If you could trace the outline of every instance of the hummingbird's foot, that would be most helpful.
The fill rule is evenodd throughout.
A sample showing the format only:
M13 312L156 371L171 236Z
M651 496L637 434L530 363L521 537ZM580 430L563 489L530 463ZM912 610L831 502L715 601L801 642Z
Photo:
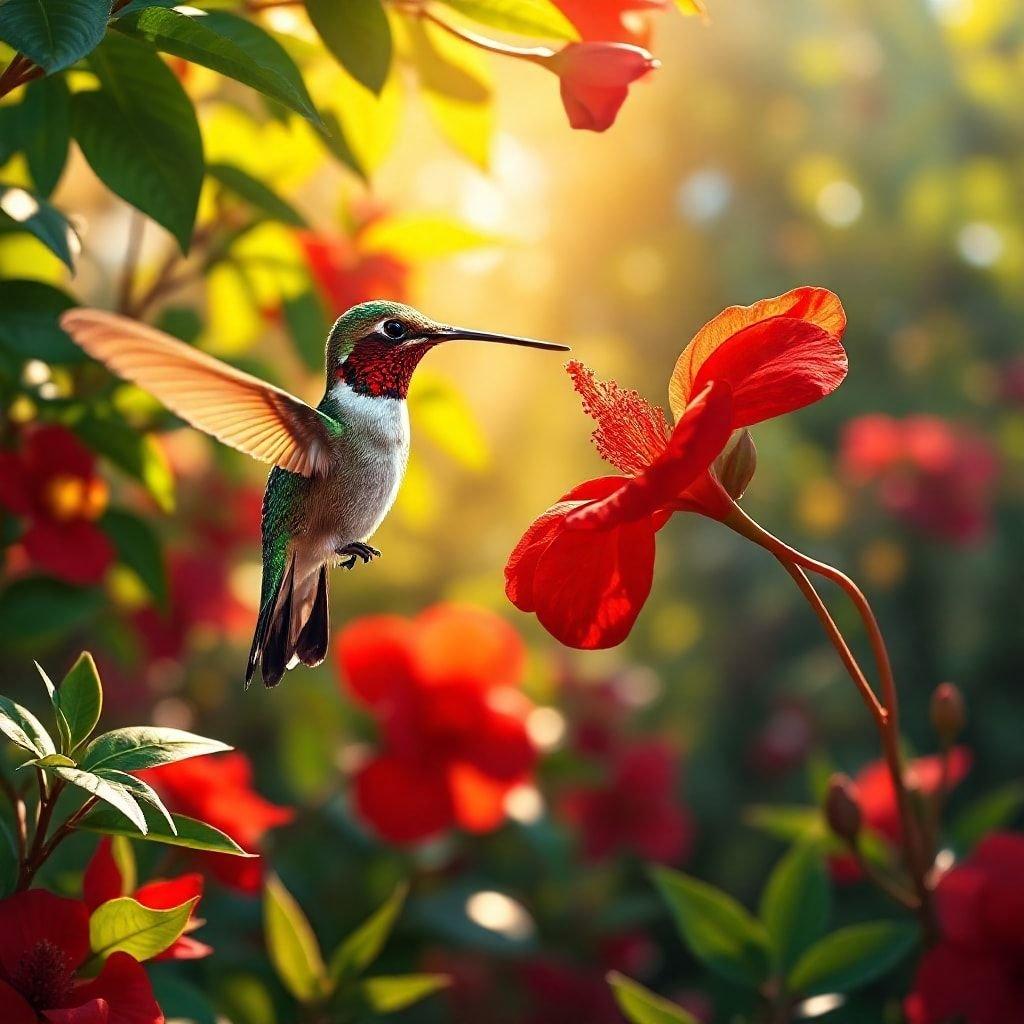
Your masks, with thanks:
M357 558L362 560L364 564L369 563L373 558L382 556L378 549L362 542L355 542L335 551L340 556L349 556L339 561L339 566L348 569L354 568Z

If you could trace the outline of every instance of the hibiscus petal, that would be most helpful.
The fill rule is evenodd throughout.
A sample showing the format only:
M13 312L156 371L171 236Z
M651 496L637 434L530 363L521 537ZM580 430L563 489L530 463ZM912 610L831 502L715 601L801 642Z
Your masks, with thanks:
M43 476L69 475L88 479L93 476L95 468L95 458L86 446L72 433L63 426L51 424L34 427L28 432L25 443L25 458L33 473Z
M0 979L0 1020L7 1024L37 1024L37 1018L33 1009L22 997L18 992L5 982Z
M527 775L536 762L537 754L523 721L519 718L494 709L488 708L479 726L460 747L459 759L472 763L480 772L508 784L520 781Z
M60 897L40 889L31 889L13 894L0 902L0 966L8 976L13 975L24 952L42 942L48 942L58 947L67 957L72 967L77 968L89 954L88 908L80 901Z
M164 910L177 907L188 901L202 896L203 890L203 879L199 873L190 873L172 879L149 882L138 889L134 895L136 900L143 905L152 909Z
M533 591L538 619L549 632L565 645L582 649L609 648L621 643L629 633L649 593L652 584L655 552L655 522L651 518L605 530L585 531L563 530L546 548L538 561L533 583Z
M838 342L845 330L846 318L841 302L835 294L823 288L800 287L777 297L762 300L749 306L735 306L729 307L702 327L681 354L673 371L669 386L670 406L677 417L681 416L691 396L697 388L695 383L703 365L713 352L734 335L748 327L771 318L782 317L806 321L815 325Z
M214 951L212 947L187 935L182 935L169 948L153 958L153 962L173 960L188 960L201 959L211 955Z
M499 826L506 818L505 798L511 787L509 783L497 781L470 764L456 762L449 767L448 776L455 819L458 825L469 832L480 833L491 831Z
M390 755L382 755L372 760L361 769L355 779L355 801L360 815L383 839L396 843L411 843L434 836L451 826L454 812L443 767L402 760Z
M474 686L484 689L500 686L519 686L525 663L525 648L517 633L500 617L484 609L466 605L443 603L433 606L413 620L417 633L414 650L415 674L419 685L456 684Z
M505 568L506 594L514 606L525 612L534 612L533 583L536 571L537 562L550 542L563 530L566 516L579 507L586 500L605 497L618 489L624 483L624 478L610 476L587 481L571 491L556 504L547 510L531 524L510 555Z
M21 460L17 455L9 452L0 452L0 506L17 515L28 515L32 510L32 502L30 484Z
M560 76L560 93L572 128L603 132L612 125L627 96L630 84L660 65L645 49L628 44L608 42L570 43L551 59L550 66Z
M63 1009L51 1009L43 1012L44 1019L51 1024L110 1024L109 1005L105 999L96 998L75 1007Z
M83 900L91 910L108 901L123 896L123 882L121 872L113 856L111 840L105 836L100 842L84 873L83 882Z
M108 1024L163 1024L164 1016L154 997L148 977L143 967L127 953L117 951L107 958L99 975L93 980L75 988L68 1002L78 1007L94 1000L104 1001L109 1005Z
M351 694L368 706L373 707L392 702L396 696L413 685L414 676L413 663L416 631L412 622L399 616L377 615L363 617L342 629L337 636L336 647L341 673Z
M57 522L39 519L33 522L22 538L22 543L34 563L56 578L78 585L94 584L101 580L114 559L114 549L106 535L91 522L84 520Z
M570 513L565 521L571 529L598 529L650 517L661 507L672 502L701 474L705 472L724 447L732 431L732 405L729 386L714 380L690 403L677 424L664 452L642 473L629 479L615 492L602 500L588 504Z

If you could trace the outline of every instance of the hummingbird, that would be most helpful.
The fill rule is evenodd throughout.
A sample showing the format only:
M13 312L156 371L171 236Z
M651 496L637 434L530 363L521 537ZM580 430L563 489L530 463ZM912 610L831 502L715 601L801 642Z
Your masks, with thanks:
M334 323L326 342L324 395L315 407L279 388L239 370L152 327L109 312L78 307L62 314L61 325L83 350L119 376L141 387L194 427L259 460L272 464L262 504L262 581L259 612L245 674L247 688L259 664L264 685L271 688L295 665L317 666L325 659L329 647L328 566L354 567L357 561L367 564L382 553L368 543L394 504L406 469L411 441L406 399L412 375L426 352L446 341L471 340L566 352L567 345L448 326L398 302L375 300L351 307Z

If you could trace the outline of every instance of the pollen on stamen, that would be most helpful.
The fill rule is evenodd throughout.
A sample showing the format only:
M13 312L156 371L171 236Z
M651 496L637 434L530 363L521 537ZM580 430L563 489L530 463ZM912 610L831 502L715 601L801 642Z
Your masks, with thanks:
M581 397L584 410L598 425L591 435L596 449L604 459L625 473L634 474L642 472L663 452L671 435L662 410L653 406L635 391L620 388L614 381L599 381L588 367L575 360L566 364L566 369Z

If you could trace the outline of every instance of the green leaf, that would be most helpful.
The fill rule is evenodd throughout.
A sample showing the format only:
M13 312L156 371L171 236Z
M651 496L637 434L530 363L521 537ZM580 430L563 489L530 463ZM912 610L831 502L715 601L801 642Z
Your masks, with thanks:
M640 984L617 972L611 972L608 976L608 982L612 988L618 1006L627 1019L634 1024L698 1024L695 1018L681 1007L651 992Z
M1024 783L1013 782L981 797L960 814L951 825L952 838L959 851L970 851L987 834L1005 826L1013 820L1024 805Z
M95 773L100 777L108 781L119 784L129 791L137 801L145 802L160 814L172 834L177 834L177 828L174 818L168 810L157 792L145 781L129 774L113 769L101 769Z
M26 87L24 97L19 109L22 122L22 143L32 180L37 191L44 196L49 197L59 181L66 162L71 137L71 116L70 95L63 77L47 77L30 82Z
M71 425L74 430L92 450L108 459L129 475L143 484L160 508L166 512L173 511L175 488L173 475L164 453L152 436L134 429L107 410L90 409Z
M265 938L270 959L282 984L300 1002L307 1003L323 997L329 991L329 982L318 944L307 919L298 904L276 876L269 875L265 884L263 907Z
M97 958L105 959L115 952L126 952L139 962L151 959L166 950L183 934L199 897L194 898L176 907L168 909L154 909L144 906L136 900L126 896L107 901L99 906L91 915L89 921L90 947Z
M342 4L335 0L306 0L306 8L310 19L327 48L350 74L374 93L380 94L390 70L392 56L391 30L380 0L346 0Z
M0 732L17 745L30 752L38 759L57 753L56 746L46 730L34 715L25 708L4 696L0 696Z
M54 715L60 740L59 749L64 754L70 753L74 745L71 740L71 732L66 717L60 707L56 687L37 660L34 664L42 679L48 695ZM75 762L65 758L69 766L74 766Z
M0 281L0 343L24 359L36 358L51 363L69 363L82 362L88 357L59 326L59 315L76 304L65 292L45 283L31 280L12 279Z
M20 187L0 184L0 228L28 232L38 239L70 269L74 270L73 255L80 251L80 242L77 234L63 215L43 198L35 195Z
M76 767L76 762L66 754L56 753L28 761L18 766L18 770L33 767L45 768L50 767Z
M329 972L331 979L336 986L362 973L379 955L401 911L408 892L408 886L402 883L376 911L338 946L331 958Z
M113 836L110 843L110 852L121 878L120 896L128 896L136 890L138 883L138 875L137 864L131 842L124 836Z
M202 142L194 108L175 75L148 45L112 32L90 57L90 65L100 79L101 90L75 93L72 100L74 134L90 166L107 187L171 232L183 252L188 252L203 176Z
M95 807L76 827L81 830L108 835L117 835L191 849L249 858L257 856L243 850L233 839L214 827L184 815L172 814L174 830L154 811L143 808L148 831L143 832L127 824L121 816L104 807Z
M445 5L482 24L505 31L533 37L561 40L577 40L579 36L575 28L550 0L441 0Z
M813 942L819 939L826 929L830 913L830 888L827 874L820 850L813 844L806 843L794 846L780 861L771 875L762 896L760 916L767 932L774 966L785 973Z
M412 1005L450 984L450 978L444 975L432 974L414 974L402 976L382 976L365 979L358 986L358 995L374 1013L393 1013Z
M289 203L274 192L262 182L237 167L221 163L207 165L207 174L230 191L259 211L274 219L296 227L308 227L307 223L300 213Z
M209 68L259 91L298 113L318 127L321 122L297 66L280 43L256 24L226 11L202 11L149 7L130 16L118 18L112 25L119 31L150 43L160 50Z
M326 131L323 141L331 155L335 157L340 163L364 181L368 180L368 175L349 143L345 131L336 114L330 111L326 111L322 114Z
M104 34L110 9L109 0L4 0L0 22L0 39L24 54L50 74L68 67L98 45Z
M848 992L882 975L902 960L918 941L918 931L912 924L882 921L846 927L822 939L803 955L787 979L787 987L791 992L804 996L837 992Z
M316 291L310 288L293 297L284 297L282 304L284 318L297 351L307 367L314 371L322 369L324 357L324 344L330 328L322 302Z
M712 969L734 983L754 988L765 980L768 969L768 938L763 926L729 895L713 886L684 874L663 868L656 868L653 875L671 909L682 938L694 954Z
M122 814L143 833L149 829L142 810L132 794L123 786L116 782L112 782L86 770L58 765L45 765L44 770L53 775L109 804Z
M154 996L164 1014L167 1021L190 1022L194 1024L217 1024L227 1019L217 1013L203 992L194 985L173 974L154 971L151 977ZM241 1020L232 1014L231 1020ZM248 1018L249 1024L253 1024L253 1018Z
M823 839L827 837L824 819L819 808L800 805L753 805L743 811L743 820L751 826L785 841Z
M28 577L13 582L0 593L0 647L35 649L70 632L87 622L104 604L104 594L98 589L77 587L46 577Z
M64 678L57 692L57 703L69 726L72 750L83 743L91 734L99 720L102 708L102 687L94 660L90 652L83 652Z
M232 748L221 742L173 728L138 726L113 730L98 737L89 745L81 761L82 767L92 771L102 769L132 772L207 754L227 751Z
M99 523L112 540L116 549L119 562L133 570L158 605L166 608L168 596L163 554L159 538L147 520L120 509L108 509Z

